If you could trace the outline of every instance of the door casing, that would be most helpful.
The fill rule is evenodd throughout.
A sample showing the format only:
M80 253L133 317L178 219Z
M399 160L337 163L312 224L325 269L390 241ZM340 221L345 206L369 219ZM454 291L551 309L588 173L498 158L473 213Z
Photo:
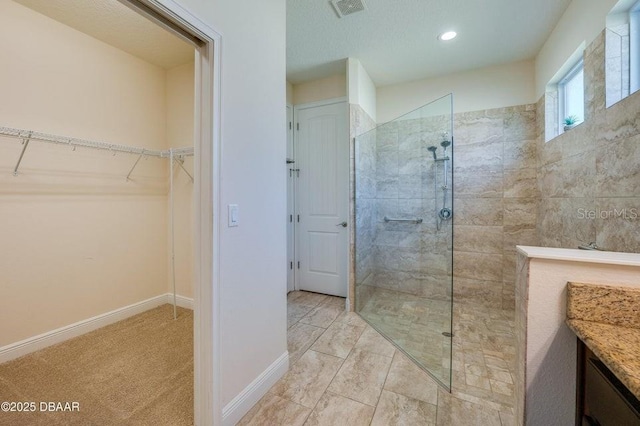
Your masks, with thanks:
M192 44L196 50L195 61L194 184L194 385L194 424L199 425L221 425L223 418L221 399L220 368L220 244L219 240L222 212L220 207L221 157L221 48L222 38L220 34L173 0L118 0L122 3ZM203 43L194 44L192 39L197 39Z
M295 281L295 264L296 260L295 247L295 224L294 220L295 214L295 200L296 190L295 188L296 178L294 174L296 166L295 161L294 138L294 119L293 106L288 103L286 107L287 129L287 161L286 165L287 169L287 215L286 219L287 223L287 293L296 290Z

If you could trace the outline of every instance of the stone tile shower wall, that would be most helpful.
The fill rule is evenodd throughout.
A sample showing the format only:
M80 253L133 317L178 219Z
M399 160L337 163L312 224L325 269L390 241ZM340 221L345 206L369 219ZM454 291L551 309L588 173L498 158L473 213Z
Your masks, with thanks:
M350 250L349 297L351 304L350 310L354 308L356 276L361 283L372 273L373 261L373 243L375 236L375 199L376 189L375 185L376 163L376 132L371 130L375 128L376 124L370 116L358 104L350 104L350 165ZM355 140L358 135L364 135L359 137L357 144ZM358 247L356 251L356 240Z
M522 106L456 114L454 118L454 235L453 244L454 266L454 298L456 302L500 309L514 309L515 263L515 245L536 245L537 188L536 175L536 116L535 105ZM426 148L432 144L440 148L441 132L448 128L448 117L393 121L358 139L357 172L357 237L356 270L357 284L383 288L437 300L450 300L451 232L446 224L440 232L436 230L435 215L434 161ZM420 217L425 221L420 225L383 222L384 216L406 218ZM440 167L437 179L442 179Z
M520 106L454 114L454 299L456 303L475 304L490 308L515 309L514 301L516 245L536 245L537 202L538 196L536 180L536 105Z
M441 116L429 118L400 120L380 126L375 131L359 139L358 174L358 202L365 213L364 217L358 219L365 242L365 249L358 243L358 258L366 258L357 268L358 284L387 289L433 299L450 300L451 253L450 248L451 229L446 224L440 231L436 231L434 195L434 162L431 154L426 148L431 145L439 146L442 139L441 132L450 130L450 117ZM409 219L423 218L422 224L385 222L384 216L392 218Z
M586 49L584 56L585 96L585 122L576 127L545 143L544 127L545 111L541 106L545 103L546 95L538 102L538 182L541 195L537 226L541 246L575 248L579 245L594 241L605 250L627 252L640 252L640 158L640 91L607 108L605 106L605 31Z

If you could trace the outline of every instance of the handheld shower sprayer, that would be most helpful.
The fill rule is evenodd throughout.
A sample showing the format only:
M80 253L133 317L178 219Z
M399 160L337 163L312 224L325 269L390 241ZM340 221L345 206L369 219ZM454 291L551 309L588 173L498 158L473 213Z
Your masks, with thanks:
M429 152L430 151L432 153L434 160L437 160L437 153L436 155L437 147L435 146L431 146L427 148Z
M443 156L439 159L436 152L438 148L435 146L431 146L427 148L432 154L435 162L434 171L435 174L434 179L434 193L437 193L438 189L438 163L443 163L443 183L441 187L443 200L440 210L436 202L436 226L439 231L441 228L442 222L450 220L453 215L452 209L447 206L449 186L448 181L448 163L451 159L447 154L448 147L452 145L452 141L449 137L449 132L445 131L441 133L441 140L440 145L443 149Z

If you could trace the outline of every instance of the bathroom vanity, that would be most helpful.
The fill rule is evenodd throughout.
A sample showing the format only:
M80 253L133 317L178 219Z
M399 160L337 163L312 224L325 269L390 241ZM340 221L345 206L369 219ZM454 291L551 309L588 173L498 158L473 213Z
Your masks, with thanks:
M640 301L630 302L616 293L613 286L640 289L640 254L518 246L516 285L516 373L514 379L516 394L515 418L517 426L559 425L566 426L582 424L582 411L576 416L576 395L580 394L576 364L579 356L578 336L637 399L640 394L640 325L633 321L640 321ZM570 283L595 283L608 285L601 293L584 292L580 300L576 293L572 293L575 308L568 309L568 285ZM608 349L600 350L599 340L611 345ZM617 426L628 426L624 423L608 423Z
M640 426L640 288L568 283L567 288L567 325L578 337L576 388L576 426L589 426L594 425L609 426Z

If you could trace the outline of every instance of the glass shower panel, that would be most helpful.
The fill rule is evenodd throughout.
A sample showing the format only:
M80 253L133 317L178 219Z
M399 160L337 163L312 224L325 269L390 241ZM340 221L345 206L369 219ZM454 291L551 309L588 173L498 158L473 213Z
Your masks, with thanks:
M452 95L447 95L408 114L378 127L357 137L355 165L356 179L356 310L364 319L421 367L448 389L451 385L452 325L453 204L453 134Z

